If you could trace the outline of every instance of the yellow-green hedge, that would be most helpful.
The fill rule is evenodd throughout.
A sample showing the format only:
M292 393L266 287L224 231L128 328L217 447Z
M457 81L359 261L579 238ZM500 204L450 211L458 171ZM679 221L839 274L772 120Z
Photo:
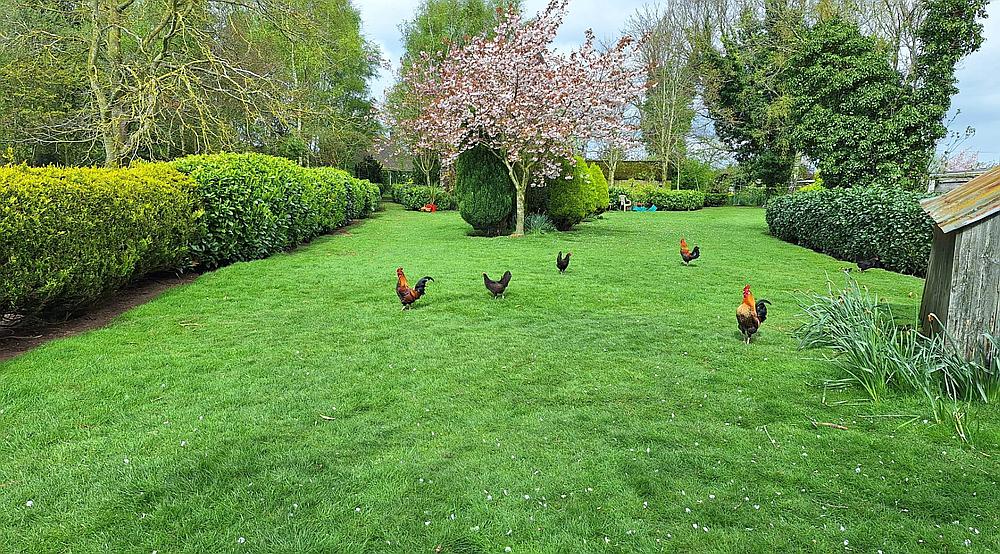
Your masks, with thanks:
M143 164L128 170L81 168L30 168L23 166L0 167L0 314L40 315L47 312L64 313L90 303L147 273L165 270L180 270L188 265L188 246L197 233L199 212L193 192L194 182L165 164Z

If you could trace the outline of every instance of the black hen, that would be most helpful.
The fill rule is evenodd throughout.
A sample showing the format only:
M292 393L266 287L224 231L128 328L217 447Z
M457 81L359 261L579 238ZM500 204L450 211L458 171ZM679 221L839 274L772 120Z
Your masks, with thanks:
M489 278L487 274L483 273L484 284L489 292L493 294L493 297L503 296L512 276L510 271L506 271L498 282Z
M556 265L560 273L564 273L569 266L571 253L567 252L564 258L561 251L557 255Z
M857 265L860 271L863 272L869 269L882 267L881 261L877 255L871 259L858 261Z

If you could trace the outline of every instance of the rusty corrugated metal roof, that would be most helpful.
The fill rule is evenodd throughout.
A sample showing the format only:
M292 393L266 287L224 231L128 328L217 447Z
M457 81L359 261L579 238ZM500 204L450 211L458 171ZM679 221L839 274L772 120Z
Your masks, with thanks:
M921 204L923 208L937 224L943 232L948 233L975 223L1000 211L1000 165L941 196L922 200Z

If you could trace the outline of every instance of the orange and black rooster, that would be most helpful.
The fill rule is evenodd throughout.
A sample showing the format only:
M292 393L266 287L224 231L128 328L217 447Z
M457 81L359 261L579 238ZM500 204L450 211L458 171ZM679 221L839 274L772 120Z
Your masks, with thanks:
M483 273L484 284L487 289L493 296L495 298L503 296L512 276L510 271L508 269L503 275L499 281L495 281L489 278L487 274Z
M565 272L569 265L570 261L571 252L566 253L565 257L563 257L561 250L557 255L556 265L560 273L565 273Z
M414 302L424 295L426 283L434 280L432 277L426 276L420 279L413 288L409 286L402 267L397 268L397 281L396 292L403 306L403 310L409 309Z
M753 294L750 291L750 285L745 285L743 292L743 301L737 309L737 320L741 334L745 337L747 345L749 344L753 335L757 332L760 326L767 318L767 306L771 303L767 300L755 301Z
M685 265L689 265L690 262L700 257L700 250L699 246L695 246L693 250L689 250L688 246L684 238L681 238L680 243L680 253L682 261Z

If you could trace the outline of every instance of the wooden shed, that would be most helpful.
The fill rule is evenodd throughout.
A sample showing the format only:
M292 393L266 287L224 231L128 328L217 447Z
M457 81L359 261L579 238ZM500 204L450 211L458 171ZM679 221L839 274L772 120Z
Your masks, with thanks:
M995 336L1000 335L1000 166L940 196L921 201L922 206L935 223L933 245L919 314L927 333L937 332L939 325L928 321L928 314L934 313L968 357L973 354L983 334L988 332Z

